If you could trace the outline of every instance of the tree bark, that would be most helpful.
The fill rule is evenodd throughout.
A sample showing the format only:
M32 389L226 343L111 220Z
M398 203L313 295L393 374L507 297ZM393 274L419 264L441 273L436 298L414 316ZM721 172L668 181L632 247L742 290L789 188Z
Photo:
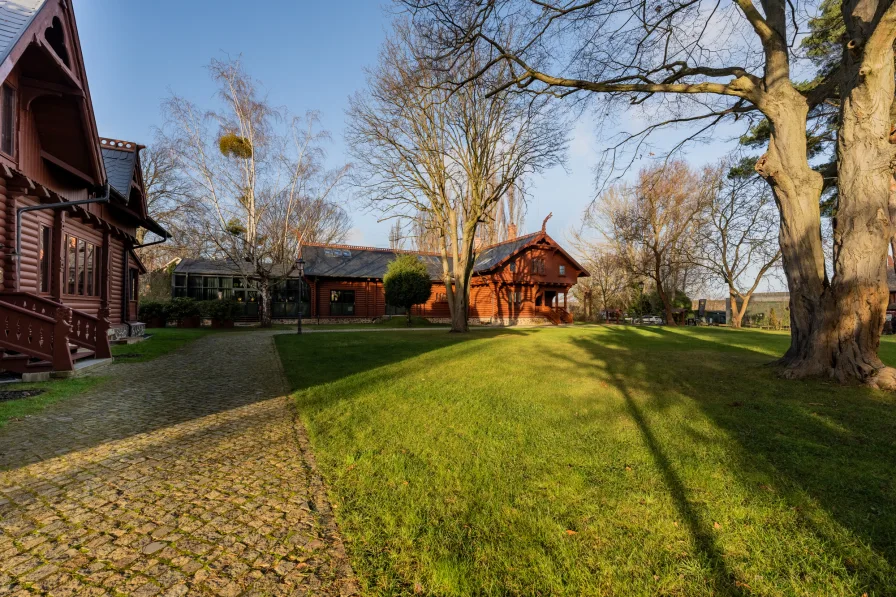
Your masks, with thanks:
M785 377L797 377L821 374L827 372L824 341L824 295L828 287L820 227L820 210L819 203L823 182L822 175L810 168L807 159L806 130L808 107L805 98L789 85L764 98L764 111L769 117L771 129L768 151L756 164L756 171L768 181L772 189L781 218L779 237L784 268L790 293L791 344L784 356L777 362L784 366Z
M258 288L259 300L259 307L260 327L265 328L272 328L270 296L270 289L267 280L262 280L259 284Z
M885 322L888 299L886 260L891 237L889 203L891 174L890 109L894 95L894 56L892 35L884 35L884 22L874 28L875 13L883 9L878 3L844 3L843 9L850 41L844 54L840 124L837 147L839 200L834 238L834 272L827 335L831 375L842 382L858 381L882 387L896 388L896 369L886 368L878 356L880 337Z
M745 301L741 308L737 306L737 295L733 292L729 292L731 308L731 321L728 323L731 328L741 328L743 315L745 314L747 301Z
M678 325L674 318L673 308L667 292L658 283L657 290L663 305L666 318L666 324L672 326L676 326Z
M654 272L655 277L654 279L657 288L657 292L663 304L664 310L666 317L666 324L672 326L678 326L674 319L674 314L672 310L672 305L667 293L663 287L663 278L661 270L661 257L655 250L654 252L655 265Z

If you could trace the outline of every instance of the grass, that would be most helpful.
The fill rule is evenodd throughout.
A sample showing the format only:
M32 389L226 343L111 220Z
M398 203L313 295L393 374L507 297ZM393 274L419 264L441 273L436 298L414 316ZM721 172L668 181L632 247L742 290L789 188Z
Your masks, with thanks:
M407 320L406 316L395 316L390 318L381 320L373 324L374 327L381 328L407 328ZM412 318L412 327L445 327L446 324L436 324L432 323L427 319L422 317L414 316Z
M37 383L19 383L0 385L0 390L24 390L36 388L47 389L45 393L32 397L0 402L0 428L12 420L38 412L56 402L78 395L102 383L104 378L100 375L67 379L60 379ZM111 348L115 360L112 364L131 363L148 361L169 353L203 336L222 331L205 328L190 329L184 328L162 328L149 330L153 337L140 343L128 345L116 345Z
M896 588L896 400L892 395L857 387L840 387L823 381L783 382L765 364L787 346L787 334L710 328L687 329L578 326L563 329L493 330L460 337L437 331L414 334L335 334L276 337L277 345L329 490L355 568L367 594L498 595L893 595ZM880 351L887 362L896 365L896 344L887 338Z
M11 421L40 411L54 403L75 396L92 388L102 381L99 377L81 377L79 378L66 379L35 383L20 383L0 385L0 391L12 391L34 389L46 389L44 393L33 397L0 402L0 427L4 426Z

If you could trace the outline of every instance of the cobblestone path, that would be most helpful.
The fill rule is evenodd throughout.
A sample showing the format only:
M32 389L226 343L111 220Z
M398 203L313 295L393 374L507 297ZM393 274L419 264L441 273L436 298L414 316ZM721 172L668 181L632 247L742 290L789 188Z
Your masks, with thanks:
M155 595L348 595L357 590L302 428L287 397L284 378L270 332L240 332L206 336L179 351L146 363L111 366L101 373L112 378L100 387L0 429L0 595L124 595L140 597Z

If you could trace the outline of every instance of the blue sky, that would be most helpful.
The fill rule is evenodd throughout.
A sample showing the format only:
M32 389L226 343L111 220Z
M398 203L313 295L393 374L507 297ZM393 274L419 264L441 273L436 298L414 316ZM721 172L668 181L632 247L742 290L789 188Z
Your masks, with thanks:
M153 127L160 123L160 102L173 91L201 105L212 105L215 91L204 68L212 57L241 55L248 71L263 83L271 101L299 115L310 109L321 111L324 126L334 136L327 153L332 167L348 161L343 140L345 111L349 95L364 86L364 68L375 63L379 47L390 27L389 5L372 0L246 2L231 0L75 0L74 4L100 135L150 144ZM581 221L582 212L595 195L593 169L607 141L597 136L592 122L586 115L575 124L566 169L557 168L530 181L531 196L525 229L534 231L549 212L554 212L548 231L561 242L570 228ZM375 216L352 208L353 227L349 243L387 247L389 222L378 223ZM696 164L720 156L725 150L717 145L696 148L690 156ZM620 114L619 125L634 124L626 114Z

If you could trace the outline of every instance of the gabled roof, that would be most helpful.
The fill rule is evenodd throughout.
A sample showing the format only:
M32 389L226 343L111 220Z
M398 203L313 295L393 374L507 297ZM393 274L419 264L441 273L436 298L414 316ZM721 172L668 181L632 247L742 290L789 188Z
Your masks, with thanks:
M389 263L395 260L396 256L403 253L416 254L421 261L425 263L432 279L441 279L441 263L438 255L365 247L358 247L343 245L321 245L307 244L302 247L302 256L306 263L304 272L309 276L383 279Z
M440 256L434 253L429 253L347 245L331 245L307 243L302 246L302 257L305 261L305 275L313 277L372 279L383 279L389 264L400 254L416 255L427 267L432 280L442 279L442 268ZM587 272L553 240L542 231L485 247L477 254L473 274L482 274L502 265L505 261L525 248L543 240L548 242L569 259L572 264L587 276ZM240 275L240 268L229 260L185 259L176 266L175 273L182 273L210 275Z
M102 144L101 149L107 177L110 184L123 198L128 199L130 192L130 187L134 174L137 157L136 151L123 149L111 148L106 144ZM103 139L101 143L107 140Z
M46 0L0 0L0 64L4 61L25 32L37 13L45 5Z
M536 232L507 241L486 247L478 253L474 267L474 271L485 271L499 264L506 259L534 240L540 233Z

